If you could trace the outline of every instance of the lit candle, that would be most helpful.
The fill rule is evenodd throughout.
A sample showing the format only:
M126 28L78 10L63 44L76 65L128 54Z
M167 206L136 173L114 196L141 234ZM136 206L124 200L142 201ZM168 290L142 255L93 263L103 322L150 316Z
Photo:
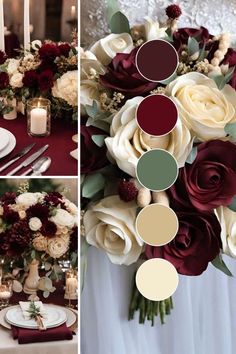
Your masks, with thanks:
M4 31L5 33L4 28L4 13L3 4L3 0L0 0L0 50L5 51L5 38Z
M11 296L11 292L6 290L4 291L0 291L0 299L9 299Z
M71 19L74 20L75 20L76 16L76 6L71 6Z
M38 107L32 109L30 115L30 129L32 134L39 135L45 134L47 130L47 111L43 108Z
M24 0L24 48L25 50L29 50L30 48L30 23L29 8L30 10L29 4L29 0Z
M78 283L76 278L67 278L66 283L66 292L69 294L76 294L77 286L78 288Z

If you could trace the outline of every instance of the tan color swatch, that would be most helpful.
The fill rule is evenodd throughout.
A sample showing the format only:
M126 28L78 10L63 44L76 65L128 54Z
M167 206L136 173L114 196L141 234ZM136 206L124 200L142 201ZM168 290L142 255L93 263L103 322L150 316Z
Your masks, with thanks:
M168 298L173 295L177 288L179 280L178 274L175 268L169 261L159 258L154 258L144 262L139 268L136 274L136 284L139 291L144 297L150 300L155 301L159 301L164 300Z
M170 208L162 204L156 203L155 204L151 204L142 209L138 215L136 221L136 230L138 234L144 242L150 245L155 246L161 246L166 244L170 242L175 236L178 230L179 225L178 223L178 219L174 211Z

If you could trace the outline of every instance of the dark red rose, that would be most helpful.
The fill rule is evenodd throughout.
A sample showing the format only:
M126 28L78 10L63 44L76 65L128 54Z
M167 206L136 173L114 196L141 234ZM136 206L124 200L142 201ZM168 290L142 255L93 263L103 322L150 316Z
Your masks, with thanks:
M39 87L41 91L46 91L53 87L53 78L54 76L52 71L50 70L44 70L39 76Z
M55 207L61 204L65 205L64 204L62 201L63 196L60 193L56 192L49 192L44 198L44 200L47 204L55 206Z
M0 65L4 64L7 58L7 57L6 53L0 50Z
M148 259L161 257L171 262L175 267L178 273L191 276L195 275L199 275L206 270L209 262L210 262L219 254L221 246L221 240L220 236L221 232L221 227L214 213L200 213L196 211L194 212L178 212L177 214L179 221L179 229L177 234L171 242L161 247L146 246L146 255Z
M7 256L11 257L15 256L19 256L24 252L25 248L29 245L31 232L28 225L28 222L24 220L20 220L20 221L14 223L7 233L7 241L9 245L7 252Z
M43 44L41 48L39 50L39 56L42 61L47 62L51 62L55 60L58 55L59 57L60 53L59 49L57 45L52 43L45 43L47 44Z
M229 64L229 67L236 66L236 52L233 48L229 48L227 53L226 54L224 59L223 64ZM229 83L236 91L236 69L234 70L234 74L233 76L229 82Z
M27 214L28 218L36 217L43 221L49 217L49 210L48 206L38 203L34 205L29 207L27 211Z
M105 166L108 162L106 155L106 146L104 145L101 147L97 146L92 139L92 135L108 135L104 131L98 128L91 126L81 125L81 174L87 174L97 170Z
M203 143L198 146L198 154L192 165L186 164L184 168L180 169L178 178L176 184L168 191L174 200L175 207L182 206L189 207L189 204L202 211L207 210L211 210L219 206L228 206L232 201L232 199L236 193L236 145L232 143L219 140L214 140Z
M7 73L5 72L0 72L0 89L5 89L9 84L9 77Z
M0 199L0 201L4 204L8 205L10 204L14 204L16 199L16 195L17 197L16 193L12 192L6 192Z
M37 88L38 86L38 74L34 71L29 71L25 72L24 76L22 81L23 81L24 86L25 86L29 88Z
M51 221L47 221L45 222L44 222L42 226L40 232L41 230L42 235L49 237L51 237L55 236L57 229L57 227L55 223Z
M60 44L58 47L60 54L61 55L67 57L69 56L69 53L71 49L71 46L67 43L62 43L64 44Z
M140 75L138 71L135 63L135 59L138 48L134 48L129 54L123 53L119 53L113 58L112 62L108 65L106 74L100 76L100 81L102 85L108 88L122 93L128 98L134 97L138 95L143 95L149 92L154 89L157 85L157 83L151 82L145 79Z
M4 205L3 208L3 215L2 217L4 221L8 223L13 224L19 220L19 216L18 212L13 211L15 210L9 209L11 208L7 205Z

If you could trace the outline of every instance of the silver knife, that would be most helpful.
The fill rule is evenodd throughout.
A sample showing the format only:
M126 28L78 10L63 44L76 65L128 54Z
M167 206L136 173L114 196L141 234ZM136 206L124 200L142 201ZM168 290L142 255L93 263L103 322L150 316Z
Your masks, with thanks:
M28 153L35 145L35 143L33 143L25 147L11 158L11 160L5 164L0 168L0 172L2 172L4 170L19 159Z
M29 169L24 172L21 176L25 176L32 172L35 173L36 176L38 172L46 163L46 168L49 167L49 166L51 162L51 158L49 157L44 157L46 156L42 157L32 164ZM39 173L40 175L40 172Z
M8 176L12 176L13 175L21 169L21 168L26 167L36 160L49 146L50 145L45 145L36 152L30 156L25 160L18 166L6 175Z

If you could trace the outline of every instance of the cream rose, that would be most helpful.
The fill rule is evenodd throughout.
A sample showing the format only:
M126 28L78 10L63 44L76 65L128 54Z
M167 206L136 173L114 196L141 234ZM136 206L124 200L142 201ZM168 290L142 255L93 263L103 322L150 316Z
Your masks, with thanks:
M54 237L50 239L48 239L47 252L52 258L59 258L63 256L67 251L69 246L69 238L67 239L58 237Z
M78 105L78 97L77 93L78 87L78 73L75 69L74 71L69 71L64 74L58 79L56 81L52 89L52 93L54 97L56 97L60 98L64 100L70 105L73 107Z
M14 58L10 59L9 58L7 69L8 74L11 75L12 75L18 72L18 68L20 64L20 60L16 59L12 59Z
M55 224L63 227L64 226L71 228L74 226L75 222L75 220L73 216L67 211L63 209L56 209L56 212L55 216L52 216L51 219Z
M23 80L23 74L22 74L18 72L14 74L13 74L10 80L10 85L14 88L21 88L23 85L22 78Z
M179 119L175 128L168 134L162 137L153 137L143 132L138 126L135 118L136 114L136 110L138 106L143 99L142 97L135 97L134 99L128 100L118 113L113 118L110 131L111 137L106 138L105 141L109 152L111 156L116 162L120 169L134 177L136 176L135 169L139 158L144 152L154 148L160 148L169 151L177 160L179 167L183 167L187 157L191 151L193 139L192 138L188 128Z
M234 258L236 258L236 212L233 211L226 207L220 206L222 207L217 208L215 212L219 220L221 227L221 232L222 248L224 253Z
M108 65L111 61L116 55L118 53L130 53L131 51L134 47L132 37L127 33L124 33L120 34L111 34L100 40L93 45L90 50L97 58L103 65Z
M16 204L25 206L26 207L32 206L33 205L37 203L39 198L39 193L27 193L29 192L21 194L16 198Z
M158 39L166 37L166 27L160 27L158 22L154 22L153 20L148 17L146 17L145 20L146 20L144 25L145 31L145 36L147 41L151 40Z
M85 229L85 234L87 242L92 245L105 251L112 263L129 265L137 261L142 251L142 247L143 243L136 233L135 224L137 209L137 205L133 202L128 203L121 201L118 196L109 196L99 202L90 205L89 209L85 212L83 220Z
M178 107L180 117L195 134L200 140L204 141L212 139L222 138L226 136L224 129L225 125L236 121L236 91L229 85L227 85L220 91L213 80L197 72L192 72L179 77L168 85L167 90L168 94L174 99Z
M36 217L32 217L34 218L30 218L29 223L29 228L33 231L37 231L42 227L42 223L40 219Z
M40 235L36 236L33 240L33 247L34 247L36 251L47 251L47 247L48 243L47 238L42 235Z

